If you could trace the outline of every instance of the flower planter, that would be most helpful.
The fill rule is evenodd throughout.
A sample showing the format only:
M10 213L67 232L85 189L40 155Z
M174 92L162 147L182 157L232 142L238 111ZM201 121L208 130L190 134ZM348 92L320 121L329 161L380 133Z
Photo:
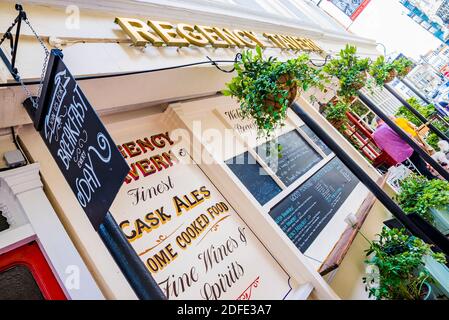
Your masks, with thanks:
M431 208L430 211L433 217L435 222L434 223L435 227L443 234L445 235L449 235L449 207L445 208L438 208L440 209L435 208Z
M446 269L447 262L444 254L432 252L431 245L418 238L409 234L405 229L389 229L384 227L378 237L379 240L370 241L370 247L365 251L368 258L365 262L370 266L378 268L372 272L367 273L363 280L370 297L373 296L380 300L430 300L435 299L434 289L439 285L441 277L435 277L433 271L436 270L442 275L443 281L449 281L447 274L440 271ZM428 261L432 262L432 259L436 263L431 266L434 270L430 270L427 265Z
M449 269L446 265L439 263L433 258L430 256L425 256L424 259L425 266L424 267L430 274L434 280L431 285L433 294L438 297L441 296L445 296L449 298Z

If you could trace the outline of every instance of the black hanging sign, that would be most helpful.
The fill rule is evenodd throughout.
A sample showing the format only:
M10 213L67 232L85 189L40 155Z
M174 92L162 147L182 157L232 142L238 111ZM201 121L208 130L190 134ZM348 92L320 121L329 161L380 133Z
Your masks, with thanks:
M108 132L76 82L74 78L62 60L62 54L56 50L52 50L47 69L41 96L37 110L28 102L25 106L33 119L35 127L40 133L53 157L96 231L102 222L123 182L125 177L129 171L129 167L116 147Z

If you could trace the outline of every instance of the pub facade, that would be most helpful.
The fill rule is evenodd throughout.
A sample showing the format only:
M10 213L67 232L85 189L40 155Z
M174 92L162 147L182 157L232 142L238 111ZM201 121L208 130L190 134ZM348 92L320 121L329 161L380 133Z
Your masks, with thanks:
M248 2L178 1L172 2L127 0L86 2L66 6L57 1L24 1L27 16L47 48L63 50L64 62L100 118L130 169L109 211L133 249L168 299L367 299L361 279L365 275L364 252L368 245L358 231L371 238L382 229L383 221L391 216L368 190L300 118L289 109L285 126L274 133L283 147L282 158L266 156L271 144L258 137L253 123L240 115L238 102L220 93L232 77L233 62L241 50L263 47L264 55L285 60L307 51L314 60L323 62L327 54L335 54L348 43L357 45L360 55L373 58L378 55L374 41L349 34L311 4L295 2L294 11L259 0L253 7ZM137 299L135 292L97 233L32 123L22 103L28 96L2 65L0 75L5 86L0 88L1 152L16 149L15 139L29 163L0 173L2 215L6 217L9 227L0 232L0 271L2 257L30 243L35 243L53 275L55 290L67 299ZM296 100L371 178L389 192L389 186L382 183L379 174L319 112L319 104L302 95ZM16 64L24 81L34 81L40 77L45 56L30 29L23 27ZM10 2L0 2L0 30L6 30L16 13ZM17 190L16 182L35 181L35 186ZM327 102L334 93L317 93L320 102ZM66 142L64 155L77 156ZM83 139L83 132L72 133L68 139ZM39 83L28 86L37 93ZM36 212L46 217L36 220ZM29 233L19 233L26 225ZM12 136L9 127L16 128Z

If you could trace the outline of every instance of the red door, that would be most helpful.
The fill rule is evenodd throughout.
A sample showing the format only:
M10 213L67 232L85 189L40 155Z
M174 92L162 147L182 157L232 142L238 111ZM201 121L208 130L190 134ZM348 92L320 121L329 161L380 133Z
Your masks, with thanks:
M34 241L18 248L0 255L0 300L67 300L61 288L37 243Z

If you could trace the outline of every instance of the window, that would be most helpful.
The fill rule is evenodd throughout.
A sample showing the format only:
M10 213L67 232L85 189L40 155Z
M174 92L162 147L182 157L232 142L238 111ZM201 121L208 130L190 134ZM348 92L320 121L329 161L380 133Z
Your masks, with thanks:
M331 151L316 135L310 128L303 124L300 127L279 135L275 143L262 143L227 161L226 164L254 198L259 202L263 209L276 223L302 253L306 252L338 211L349 196L360 182L354 175ZM281 158L273 149L278 142L282 145Z
M260 144L254 148L249 147L245 152L225 161L227 165L235 175L239 179L249 192L259 203L264 209L268 210L271 208L290 192L303 183L312 175L333 158L333 154L329 148L314 134L312 130L303 124L301 127L287 132L279 136L274 140ZM280 156L278 156L277 149L278 144L283 148L280 152Z
M278 143L282 146L281 157L276 153L269 150L273 145L273 143L267 142L255 148L255 151L259 156L272 170L286 186L289 186L311 169L314 166L323 159L318 152L311 147L300 135L297 130L293 130L278 137Z
M30 270L24 265L15 265L5 270L0 271L0 300L45 300Z
M246 187L261 205L265 204L275 196L281 192L281 188L276 183L261 166L248 151L247 151L225 162L227 165Z
M0 255L0 300L59 300L65 300L66 298L59 284L38 245L36 242L32 242Z

